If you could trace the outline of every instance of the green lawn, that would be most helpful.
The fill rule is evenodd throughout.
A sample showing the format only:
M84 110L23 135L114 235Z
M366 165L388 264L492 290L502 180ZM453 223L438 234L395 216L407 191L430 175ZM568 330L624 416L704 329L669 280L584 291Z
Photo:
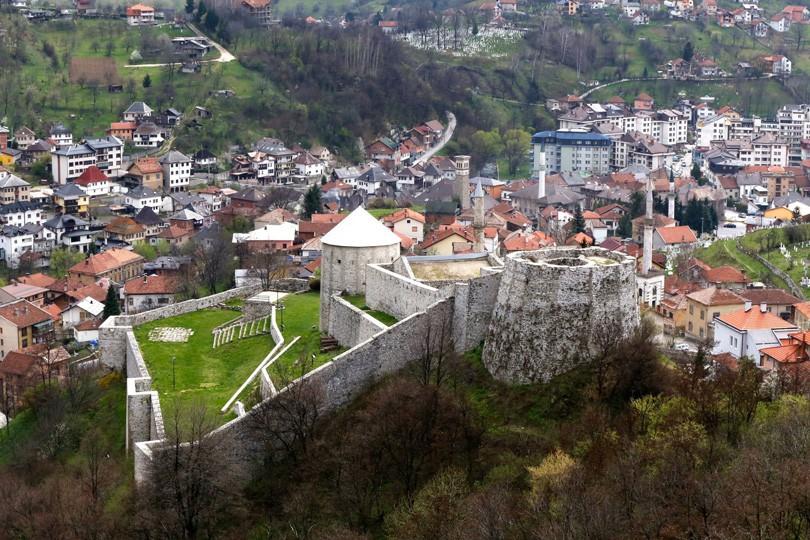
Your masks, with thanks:
M344 299L359 309L363 310L365 312L387 326L391 326L399 320L389 314L382 311L370 309L366 303L364 295L343 295Z
M293 340L296 336L300 336L299 340L279 358L274 363L268 370L273 381L278 389L302 375L301 360L312 364L307 367L311 370L329 361L335 356L345 350L344 348L320 354L320 341L321 335L319 329L320 293L316 291L290 295L282 299L283 308L283 334L287 343ZM282 317L278 317L279 325L282 321ZM313 361L312 355L316 356Z
M203 402L211 415L215 415L275 345L268 334L237 340L213 349L211 332L214 328L238 317L239 312L228 310L208 309L156 321L138 327L134 330L153 381L153 388L159 392L164 418L170 418L176 407L188 407L198 402ZM186 343L166 343L149 341L149 331L157 327L180 327L191 328L195 331ZM222 417L223 422L231 418L229 414ZM173 356L175 360L173 371L172 360Z

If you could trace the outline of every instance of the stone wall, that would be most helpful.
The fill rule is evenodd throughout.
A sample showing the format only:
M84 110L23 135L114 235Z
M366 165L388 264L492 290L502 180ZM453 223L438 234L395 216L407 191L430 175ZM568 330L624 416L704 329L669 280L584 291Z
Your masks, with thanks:
M379 332L384 330L388 327L337 295L333 295L330 299L331 304L328 334L336 339L342 346L351 348L375 335Z
M276 399L297 384L310 384L322 390L321 415L327 414L348 403L384 377L405 368L408 363L422 356L428 346L438 347L437 339L427 345L425 341L425 335L440 336L439 330L453 323L453 299L444 299L430 306L424 311L416 313L368 339L304 376L274 395L255 406L244 415L231 421L212 432L211 436L220 438L220 443L229 462L223 464L231 469L235 481L247 481L250 475L262 460L266 442L257 429L258 421L272 399ZM159 440L136 444L135 455L136 482L146 477L149 465L160 445Z
M134 443L165 438L165 431L158 393L151 389L152 380L133 332L129 330L125 332L127 384L126 409L126 448L129 449Z
M593 343L593 336L596 332L613 331L631 332L637 327L639 320L635 291L635 261L632 257L598 248L559 248L528 252L518 252L507 256L499 287L496 304L491 317L483 353L483 362L493 376L505 382L516 383L544 382L571 369Z
M450 296L452 289L442 291L396 273L391 270L391 265L383 265L369 265L366 274L366 303L370 308L388 313L398 319L403 319L413 314L424 310L436 302Z
M456 350L461 352L473 349L482 343L485 339L497 297L502 273L495 271L491 271L480 277L464 282L455 283L454 302L454 308L453 337Z
M390 264L399 257L400 247L398 243L386 246L362 247L353 247L333 246L322 242L322 256L320 290L320 330L324 332L328 331L329 311L331 305L329 298L334 294L340 294L344 292L351 294L364 294L366 290L368 265L381 263Z

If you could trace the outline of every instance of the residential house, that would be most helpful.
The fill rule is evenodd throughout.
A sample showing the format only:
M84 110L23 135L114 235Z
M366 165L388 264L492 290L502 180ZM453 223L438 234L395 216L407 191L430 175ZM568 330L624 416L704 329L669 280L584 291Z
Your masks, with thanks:
M145 119L151 118L153 113L153 109L143 102L138 101L134 102L122 113L124 122L130 122L139 123Z
M107 278L116 283L123 283L127 280L143 274L143 268L144 258L136 253L123 249L114 248L98 254L92 255L83 261L78 263L69 269L68 274L69 282L84 285L92 284L103 278Z
M425 216L408 208L404 208L380 219L384 224L395 233L409 237L416 243L421 243L424 239Z
M138 185L142 186L151 190L162 190L164 185L163 168L159 161L155 158L151 157L144 157L136 160L127 170L127 174L137 180Z
M773 353L773 348L781 346L791 333L797 332L800 328L769 312L765 304L755 306L747 300L742 309L722 314L715 319L714 354L720 354L727 353L738 359L745 357L753 360L756 365L764 368L760 352L763 348Z
M55 124L51 129L49 133L51 141L58 147L69 146L73 144L73 135L71 130L62 124Z
M60 214L45 222L42 233L56 245L60 245L73 251L78 251L84 253L88 253L96 235L95 231L91 231L89 223L75 216L70 215Z
M114 218L106 225L104 230L107 240L113 240L127 243L134 246L143 243L145 239L146 228L130 217L124 216L119 216Z
M180 152L172 149L159 160L162 167L163 175L163 188L165 193L174 193L180 191L187 191L190 182L193 159Z
M51 171L55 183L64 184L79 177L89 167L95 165L108 176L117 176L122 166L123 150L124 142L114 136L109 136L99 139L88 139L80 144L74 144L60 147L51 154Z
M6 404L18 409L24 406L26 396L29 390L41 384L45 381L59 381L68 375L68 363L70 356L63 346L54 348L46 347L22 351L13 350L7 353L0 363L0 397Z
M25 228L15 226L7 225L0 228L0 257L8 268L17 268L23 255L27 252L33 251L34 245L34 235Z
M744 307L746 300L741 296L731 290L709 287L686 295L687 309L685 331L687 336L698 339L711 339L714 335L714 322L716 318L724 314L738 311Z
M122 122L112 122L106 131L107 135L115 137L123 141L132 141L134 133L137 127L137 123L134 121L124 121Z
M128 191L124 198L124 203L131 206L138 211L146 207L151 208L155 213L159 213L162 209L163 203L162 197L153 190L145 186L136 186Z
M86 296L70 306L61 313L62 322L63 328L67 329L90 320L97 320L102 316L104 309L104 303L90 296Z
M36 136L34 132L30 129L25 126L22 126L14 132L14 139L16 143L17 148L21 150L25 150L32 144L36 141Z
M127 21L129 25L136 26L151 25L155 23L155 10L153 7L139 3L132 6L127 7L126 11Z
M286 222L275 225L266 225L248 233L233 233L233 244L240 244L244 245L249 253L273 252L278 251L288 251L292 249L298 232L298 225L294 223Z
M75 184L69 183L60 186L54 190L53 195L54 204L61 214L75 214L84 217L88 216L89 204L89 196L82 188Z
M162 275L146 275L126 281L123 288L124 307L127 314L133 314L169 305L174 303L176 294L179 289L179 283L174 277Z
M246 15L260 26L267 27L272 23L272 13L270 0L242 0L240 5L241 9Z
M781 289L775 288L752 288L742 290L739 294L754 305L759 306L765 305L768 313L775 315L785 320L794 321L795 317L795 306L801 303L800 299Z
M216 166L217 162L217 157L207 149L203 149L193 154L194 167L200 169L207 169Z
M654 230L653 239L653 248L656 250L666 250L677 249L681 247L687 247L697 242L697 237L694 231L689 226L676 226L672 227L659 227Z
M783 55L773 54L775 55L770 55L760 56L759 61L763 72L779 76L787 76L791 74L792 70L792 61Z
M46 342L53 337L53 320L50 314L42 309L24 300L20 300L0 306L0 356L5 357L8 353L37 344Z
M88 197L104 196L110 194L112 189L112 183L105 173L95 165L90 165L80 176L75 179L73 183L83 189Z
M0 204L6 205L18 202L28 202L30 199L30 184L13 174L4 170L0 170Z
M133 133L132 139L134 146L141 148L156 148L162 145L170 133L168 129L160 126L150 121L144 121L137 126Z

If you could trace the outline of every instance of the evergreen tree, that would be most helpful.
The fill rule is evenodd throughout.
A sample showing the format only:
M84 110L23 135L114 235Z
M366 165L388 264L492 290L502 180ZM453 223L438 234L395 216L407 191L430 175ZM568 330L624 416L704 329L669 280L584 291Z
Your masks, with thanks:
M632 236L632 221L629 213L624 214L619 222L616 233L618 237L624 238L628 238Z
M585 220L581 209L578 205L575 210L574 217L574 233L579 233L585 231Z
M694 50L691 41L687 41L684 47L682 58L687 62L691 62L694 55Z
M638 217L644 214L646 210L645 207L645 197L641 192L637 191L632 194L631 199L630 217L633 218Z
M320 185L314 183L308 190L305 195L304 202L304 215L306 218L310 218L312 214L320 212L321 208L321 192Z
M693 163L690 174L697 182L701 186L706 184L706 181L698 164L697 163Z
M108 288L106 297L104 305L103 318L105 319L111 316L118 315L121 313L119 303L117 291L116 291L114 286L111 284Z
M195 20L199 23L205 15L207 12L207 8L203 0L200 0L199 2L197 11L195 16Z
M194 11L194 0L186 0L186 3L185 10L187 14L192 14Z
M151 87L152 82L149 74L146 74L142 82L142 87L147 88Z

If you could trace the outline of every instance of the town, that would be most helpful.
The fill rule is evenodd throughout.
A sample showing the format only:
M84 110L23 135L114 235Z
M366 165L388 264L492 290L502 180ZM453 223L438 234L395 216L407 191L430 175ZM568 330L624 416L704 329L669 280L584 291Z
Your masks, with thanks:
M803 43L809 8L762 2L510 0L429 6L420 2L310 5L286 0L147 2L115 6L96 0L51 5L20 0L0 9L0 131L0 524L0 536L41 538L63 529L67 537L492 538L808 536L810 522L803 513L810 397L810 131L809 59ZM718 508L721 498L734 498L739 508Z

